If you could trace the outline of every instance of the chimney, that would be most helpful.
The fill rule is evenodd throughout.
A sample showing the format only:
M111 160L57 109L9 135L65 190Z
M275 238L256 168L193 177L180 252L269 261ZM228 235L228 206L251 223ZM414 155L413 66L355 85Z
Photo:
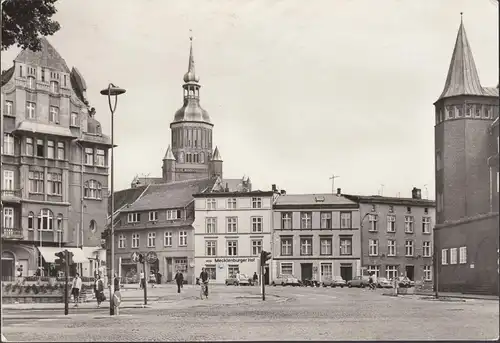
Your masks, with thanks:
M225 187L225 192L229 192L229 189L227 181Z
M286 195L286 190L282 189L281 191L281 195Z
M421 199L421 189L419 189L415 187L412 190L412 199Z
M340 196L341 194L341 188L337 188L337 196Z
M272 191L274 192L278 191L277 190L276 184L272 184Z

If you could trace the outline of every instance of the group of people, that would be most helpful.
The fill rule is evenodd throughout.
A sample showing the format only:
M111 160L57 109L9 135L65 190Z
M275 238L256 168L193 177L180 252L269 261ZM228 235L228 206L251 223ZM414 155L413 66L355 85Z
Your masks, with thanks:
M99 308L102 302L106 300L106 297L104 293L104 282L101 275L98 274L94 283L93 288L95 296L97 303L97 307ZM82 280L77 272L72 282L71 293L74 303L74 307L78 307L80 301L80 297L82 288ZM119 292L120 288L120 280L115 273L113 282L114 284L114 290Z

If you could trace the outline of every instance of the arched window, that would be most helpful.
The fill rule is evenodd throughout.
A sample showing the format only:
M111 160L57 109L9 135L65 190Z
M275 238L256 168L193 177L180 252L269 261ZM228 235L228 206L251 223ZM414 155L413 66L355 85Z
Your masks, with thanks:
M38 229L47 231L48 230L53 230L53 214L51 210L47 209L42 209L38 217Z
M34 228L34 214L33 212L29 212L28 217L28 230L33 230Z
M188 153L186 155L186 163L191 163L191 155L192 154Z
M58 214L57 217L57 231L62 231L63 229L63 216L62 214Z
M97 225L96 221L92 219L90 222L89 227L89 228L92 233L95 233L97 230Z
M102 188L101 183L95 180L90 180L85 182L84 187L84 198L89 199L96 199L101 200L102 198Z

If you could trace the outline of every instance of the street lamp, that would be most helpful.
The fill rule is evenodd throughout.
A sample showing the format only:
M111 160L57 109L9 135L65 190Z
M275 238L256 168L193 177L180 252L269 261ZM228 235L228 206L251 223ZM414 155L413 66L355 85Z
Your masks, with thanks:
M364 215L360 220L360 241L363 242L363 223L366 217L370 215L370 212L368 212L364 214ZM362 272L362 267L361 262L363 258L363 245L361 242L360 257L360 270L361 276L363 275Z
M111 246L111 268L110 291L110 315L115 315L114 300L114 278L115 272L114 249L114 223L113 219L114 209L114 114L116 109L117 103L117 97L122 94L126 92L125 89L120 88L111 83L110 83L107 88L101 91L100 93L108 97L109 108L111 112L111 172L110 170L111 178L111 188L110 192L111 210L111 230L110 234ZM114 104L112 104L112 97L114 101Z

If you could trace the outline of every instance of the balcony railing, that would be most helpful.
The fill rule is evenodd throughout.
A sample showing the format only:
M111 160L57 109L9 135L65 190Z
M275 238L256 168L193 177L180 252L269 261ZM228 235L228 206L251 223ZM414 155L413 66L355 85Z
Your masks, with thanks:
M1 237L4 239L23 239L24 237L22 228L9 228L3 227L2 229L2 233Z
M2 190L1 193L2 201L10 201L8 200L18 201L21 199L22 195L21 190L19 189L17 190Z

